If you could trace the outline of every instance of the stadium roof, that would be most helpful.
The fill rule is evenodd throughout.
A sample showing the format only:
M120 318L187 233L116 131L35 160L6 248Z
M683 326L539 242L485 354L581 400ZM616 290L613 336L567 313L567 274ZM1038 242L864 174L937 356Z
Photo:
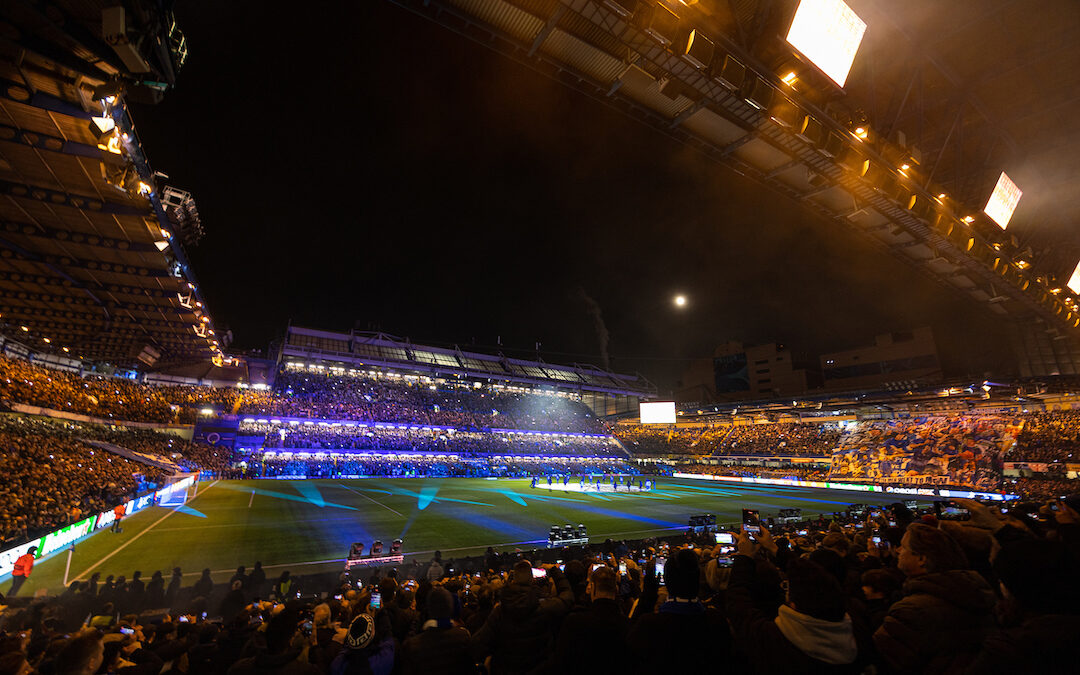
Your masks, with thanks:
M457 347L450 348L416 345L407 339L396 338L383 333L359 332L341 333L289 326L281 350L282 360L303 359L324 360L338 363L408 369L433 375L456 375L532 385L538 385L641 397L656 396L655 386L640 375L618 374L589 365L575 364L569 366L549 364L541 360L534 361L509 358L501 354L495 355L464 351Z
M0 309L3 331L37 349L123 366L157 367L220 357L213 328L182 246L196 242L202 229L191 195L160 183L167 177L150 169L128 110L127 101L156 102L171 85L187 54L183 36L163 2L110 3L79 0L33 3L18 0L1 4L4 36L0 43Z
M1062 231L1080 216L1080 196L1067 188L1080 166L1080 120L1070 112L1076 97L1080 46L1076 41L1080 6L1069 0L1045 2L943 3L931 0L898 3L879 0L850 0L849 4L868 26L845 88L840 89L783 40L799 2L751 0L393 0L397 4L518 61L655 128L865 238L992 313L1050 335L1077 336L1080 308L1064 284L1080 256L1080 234ZM1025 191L1010 229L1005 232L981 212L1003 170Z

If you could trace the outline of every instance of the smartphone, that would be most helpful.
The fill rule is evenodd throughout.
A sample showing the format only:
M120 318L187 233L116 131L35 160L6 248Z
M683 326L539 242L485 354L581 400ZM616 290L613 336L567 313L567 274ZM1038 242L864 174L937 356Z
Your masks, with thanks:
M371 593L370 606L373 609L381 609L381 594L377 591Z
M655 560L655 568L658 584L662 586L665 585L664 574L663 574L666 564L666 557L657 557Z
M201 617L202 620L206 620L207 616L207 612L202 612Z
M133 635L135 631L131 628L122 626L120 629L120 632L125 635ZM187 618L185 617L181 617L181 619Z
M882 541L882 537L874 535L871 539L874 544L880 545Z
M189 620L186 615L182 615L178 617L178 621L186 623L190 621Z
M532 568L532 575L534 579L545 578L547 577L547 570L540 568Z
M627 566L625 562L620 562L619 565L619 570L620 574L625 575L627 574Z
M340 601L343 599L343 595L339 595L341 594L333 596L335 600Z
M743 529L750 534L756 534L760 533L760 520L758 510L752 509L742 509L742 519Z
M934 501L936 517L940 520L965 521L970 520L970 512L965 508L950 500L944 501Z
M888 522L888 526L892 527L896 527L897 526L897 522L894 520L889 520Z
M734 558L726 556L722 556L717 558L717 565L720 567L732 567L734 563Z
M807 529L797 530L796 534L800 536L807 536L809 532Z
M734 544L734 534L727 532L716 532L715 535L715 543L720 544Z
M565 563L558 563L557 566L560 571L565 571Z
M301 624L301 629L304 635L310 635L312 631L313 623L310 619Z
M591 566L590 572L597 570L599 568L600 568L605 566L602 564L595 564Z

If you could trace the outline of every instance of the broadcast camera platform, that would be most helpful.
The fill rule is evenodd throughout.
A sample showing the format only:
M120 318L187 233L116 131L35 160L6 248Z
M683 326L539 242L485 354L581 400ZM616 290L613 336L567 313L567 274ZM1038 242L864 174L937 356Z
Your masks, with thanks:
M346 571L358 568L376 567L393 564L401 564L404 560L404 556L401 551L402 545L402 539L395 539L391 544L389 552L383 553L383 544L380 539L373 542L369 554L364 556L364 545L360 542L356 542L351 545L345 564Z

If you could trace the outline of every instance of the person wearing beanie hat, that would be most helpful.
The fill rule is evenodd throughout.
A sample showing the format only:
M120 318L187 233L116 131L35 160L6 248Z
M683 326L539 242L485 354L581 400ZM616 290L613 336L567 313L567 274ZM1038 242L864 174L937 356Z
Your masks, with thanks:
M663 569L645 575L645 587L635 612L635 620L627 637L629 657L636 672L682 671L723 661L728 657L730 649L730 632L722 612L714 608L706 607L699 599L702 572L697 554L691 549L672 550ZM658 586L657 575L661 571L667 585L669 599L653 613Z
M478 663L491 656L491 671L499 673L523 673L531 671L545 660L558 623L574 604L574 594L567 579L556 565L544 565L544 577L533 579L532 565L524 559L515 565L513 580L502 589L501 601L492 611L484 624L472 638L472 656ZM550 587L554 583L554 593L545 598L540 589L541 584Z
M439 675L466 674L475 672L475 666L471 655L469 634L465 629L453 626L451 620L454 608L454 599L449 591L438 585L428 594L426 609L427 618L420 633L406 640L402 648L402 674L407 675L434 674Z
M376 618L366 613L361 613L353 619L344 637L344 647L331 662L329 671L331 675L352 675L356 674L389 675L393 670L395 658L395 643L389 631L378 622Z

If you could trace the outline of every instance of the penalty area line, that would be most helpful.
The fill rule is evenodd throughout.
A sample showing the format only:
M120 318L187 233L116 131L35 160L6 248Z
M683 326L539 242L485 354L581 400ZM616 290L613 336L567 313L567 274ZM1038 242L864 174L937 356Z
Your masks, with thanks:
M88 573L93 571L118 553L150 531L166 519L175 513L186 504L182 504L173 508L167 513L127 541L83 571L82 573L73 578L76 580L82 580ZM218 479L211 483L199 493L192 497L192 501L218 483Z
M345 484L338 483L339 486L369 500L385 509L394 513L400 517L405 518L406 516L370 497L357 490L344 485Z

